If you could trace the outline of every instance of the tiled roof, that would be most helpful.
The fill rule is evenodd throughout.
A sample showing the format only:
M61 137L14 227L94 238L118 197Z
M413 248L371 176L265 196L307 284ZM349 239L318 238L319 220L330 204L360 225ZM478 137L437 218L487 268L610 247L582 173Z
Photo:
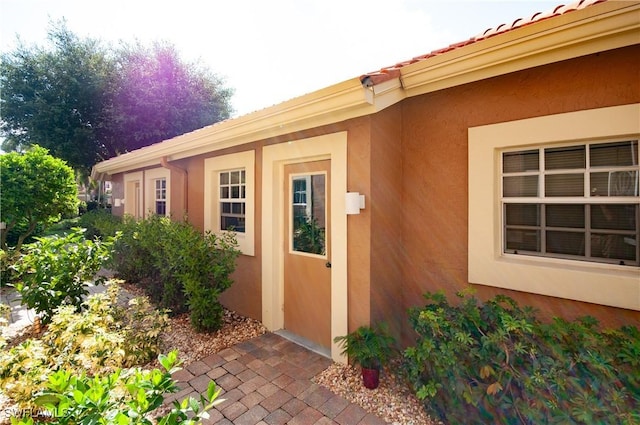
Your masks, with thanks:
M574 2L566 5L560 5L547 12L538 12L534 14L529 18L519 18L515 20L510 24L502 24L494 28L490 28L478 35L462 42L452 44L448 46L394 65L372 72L363 75L359 78L363 85L372 86L397 77L400 75L400 69L405 66L431 58L492 37L501 34L557 16L577 10L583 9L606 0L578 0Z

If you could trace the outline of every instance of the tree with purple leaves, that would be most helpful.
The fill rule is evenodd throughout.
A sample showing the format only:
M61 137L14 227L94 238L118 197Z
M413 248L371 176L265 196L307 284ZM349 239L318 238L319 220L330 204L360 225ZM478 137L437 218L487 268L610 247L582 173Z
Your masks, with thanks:
M50 26L48 47L18 45L15 51L3 54L0 58L0 106L2 113L0 124L0 137L4 138L2 149L6 151L21 151L34 144L45 147L55 156L65 160L81 175L86 176L96 162L200 128L228 118L232 112L230 102L232 91L211 71L202 65L183 61L173 45L158 42L149 47L138 44L111 46L94 39L81 39L70 31L63 21Z

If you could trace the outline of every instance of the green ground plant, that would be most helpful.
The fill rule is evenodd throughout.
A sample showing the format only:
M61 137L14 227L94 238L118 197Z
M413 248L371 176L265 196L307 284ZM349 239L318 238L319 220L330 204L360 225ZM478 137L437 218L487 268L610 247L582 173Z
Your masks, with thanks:
M640 333L636 327L625 326L617 330L600 330L595 319L586 317L572 322L557 319L550 323L541 323L530 308L522 308L511 298L499 295L483 304L468 294L460 293L458 302L452 306L442 293L427 293L427 306L410 310L410 321L418 336L415 345L405 350L406 371L410 382L430 413L451 424L531 424L552 423L575 424L640 424Z
M136 222L131 219L125 219L122 229L122 237L117 241L111 267L120 277L130 282L134 282L141 286L153 301L163 308L170 309L174 315L189 310L192 326L199 331L214 331L222 326L223 309L218 299L221 293L232 285L231 273L235 270L235 262L239 254L235 237L231 231L219 236L212 233L203 233L185 220L181 221L174 221L167 217L151 216L146 219Z
M88 292L87 288L89 283L93 281L100 285L104 280L103 276L96 278L97 273L110 256L113 243L113 237L100 241L85 240L83 229L74 228L67 235L38 238L36 242L25 246L25 254L21 256L14 266L18 274L15 286L21 295L23 304L35 310L45 324L50 321L54 311L59 307L65 305L73 306L78 310L82 308L84 299Z
M166 313L154 310L145 298L137 298L130 301L127 307L118 304L118 286L114 283L108 285L107 293L93 294L87 300L82 313L76 312L73 306L61 306L52 317L51 322L39 339L29 339L20 344L0 353L0 388L7 396L24 407L33 407L34 396L44 389L51 375L59 371L65 371L77 375L85 373L91 376L111 373L122 367L129 367L146 363L156 357L160 353L159 334L169 325Z
M84 228L86 229L85 236L88 239L94 239L95 237L104 238L111 236L115 236L122 226L122 221L121 217L113 215L110 210L102 208L91 210L81 215L78 219L78 227Z
M75 374L62 369L50 375L46 389L35 398L35 404L45 409L44 414L37 417L12 418L12 425L32 425L38 423L57 425L86 424L125 425L194 425L209 417L207 412L216 404L220 391L212 380L209 384L205 395L198 398L188 397L179 402L175 401L170 412L153 420L153 411L163 404L165 394L176 393L179 389L170 374L180 369L176 350L165 355L160 355L158 359L164 370L117 369L109 374L88 376L84 373Z

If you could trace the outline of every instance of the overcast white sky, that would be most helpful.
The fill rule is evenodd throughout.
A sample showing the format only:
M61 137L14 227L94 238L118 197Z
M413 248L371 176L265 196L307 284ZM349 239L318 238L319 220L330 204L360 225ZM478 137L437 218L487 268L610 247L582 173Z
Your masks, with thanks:
M45 45L48 22L65 18L69 29L80 36L98 38L108 42L167 40L175 45L186 61L201 60L235 90L232 102L238 116L326 87L469 38L491 28L568 2L540 0L501 1L491 0L240 0L173 0L0 0L0 51L11 51L16 47L16 34L27 44Z

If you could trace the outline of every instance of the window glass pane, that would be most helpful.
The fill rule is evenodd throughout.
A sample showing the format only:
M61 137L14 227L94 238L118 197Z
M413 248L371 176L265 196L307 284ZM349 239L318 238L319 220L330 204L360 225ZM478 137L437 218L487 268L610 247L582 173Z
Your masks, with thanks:
M246 174L245 170L242 170L241 173L241 183L245 183L246 178Z
M538 197L538 178L537 174L532 176L512 176L503 178L503 197Z
M221 219L221 230L233 230L234 232L245 233L245 217L223 216Z
M599 258L605 258L617 260L624 260L638 263L637 262L637 252L636 247L638 243L637 237L634 235L606 234L593 234L591 238L591 256Z
M569 255L584 256L585 242L585 238L584 233L579 232L546 231L546 251L550 253L563 254Z
M240 187L238 186L232 186L231 189L231 198L234 199L239 199L240 197Z
M599 144L594 144L590 146L590 164L592 167L601 166L621 166L638 165L638 140L634 141L629 141Z
M220 195L221 199L228 199L229 197L229 187L221 187L220 190Z
M233 203L232 206L232 213L235 214L242 214L242 203Z
M234 171L230 173L230 180L231 184L239 184L240 182L240 172L238 171Z
M166 201L156 201L156 214L161 215L166 215Z
M570 169L578 168L580 169L585 168L586 160L586 156L585 145L574 146L555 148L549 148L545 149L545 170Z
M531 151L509 152L503 154L503 172L506 173L516 172L535 171L539 169L539 150L529 150Z
M594 229L621 230L626 230L635 231L637 228L638 205L599 204L591 205L591 227Z
M231 212L231 203L227 202L222 202L221 205L222 213L226 214L230 214Z
M579 204L575 205L555 204L547 204L545 208L546 225L550 227L585 228L585 206Z
M549 197L568 196L584 196L584 174L554 174L554 175L545 175L545 195Z
M294 178L291 185L292 195L292 249L296 251L324 255L325 253L325 235L326 217L325 204L326 200L325 175L321 174ZM303 198L307 201L304 204L296 201ZM306 181L311 182L308 188Z
M511 229L507 229L506 234L506 239L505 243L507 252L525 251L534 252L540 252L540 231L534 230Z
M243 184L243 186L241 186L241 192L240 197L243 199L247 198L246 197L246 188Z
M638 171L610 171L604 172L591 173L590 181L591 187L591 196L638 196L640 184Z
M220 184L224 185L229 184L229 173L227 172L223 172L221 173L220 174Z
M540 216L539 212L540 206L535 204L506 204L506 225L515 225L538 226L540 225Z

